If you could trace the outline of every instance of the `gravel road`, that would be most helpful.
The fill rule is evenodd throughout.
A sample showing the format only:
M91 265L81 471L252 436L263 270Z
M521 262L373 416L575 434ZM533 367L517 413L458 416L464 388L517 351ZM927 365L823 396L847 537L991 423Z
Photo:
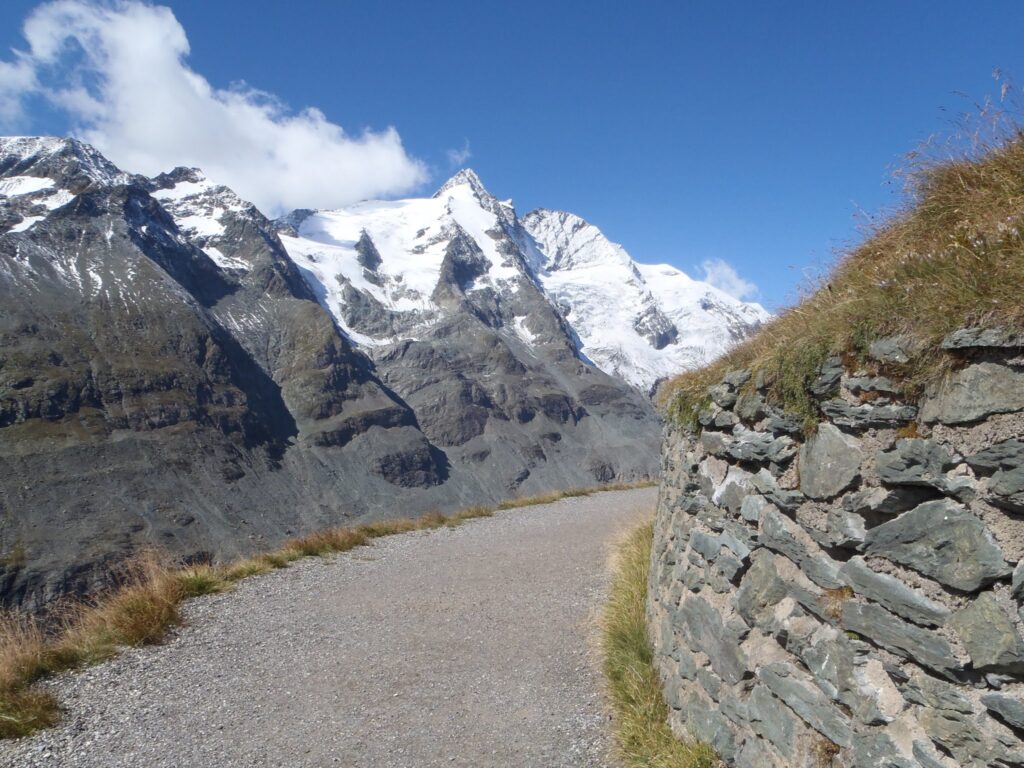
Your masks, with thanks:
M243 581L234 592L193 600L185 608L186 624L163 646L129 650L108 663L54 680L49 684L67 708L62 725L30 738L0 744L0 765L21 768L37 766L220 768L270 766L342 766L354 768L419 768L425 766L577 767L610 766L607 719L595 646L594 618L605 588L608 543L653 511L656 488L598 494L505 512L455 528L393 536L329 560L306 559L280 571Z

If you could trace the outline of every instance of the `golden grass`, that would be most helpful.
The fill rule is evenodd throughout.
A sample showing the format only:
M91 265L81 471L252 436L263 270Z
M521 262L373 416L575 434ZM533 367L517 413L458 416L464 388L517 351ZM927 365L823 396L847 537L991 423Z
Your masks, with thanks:
M285 567L300 558L346 552L379 538L407 532L457 526L468 520L494 515L493 507L475 506L447 515L432 511L418 518L377 521L353 527L335 527L292 539L276 550L218 566L209 564L177 565L155 551L145 550L124 564L114 576L115 586L85 602L59 607L57 625L46 632L34 618L17 613L0 614L0 738L16 738L55 724L60 718L59 704L51 695L32 686L36 681L58 672L98 662L115 655L121 647L160 643L172 627L180 623L179 605L188 598L224 592L243 579ZM642 484L619 483L588 490L574 490L514 501L511 508L555 500L568 496L587 495L597 490L616 490L638 487Z
M822 608L827 616L836 621L841 620L844 604L854 597L855 593L851 587L847 586L824 590L821 600Z
M628 490L652 486L656 483L650 479L630 482L617 482L586 489L582 488L576 488L536 495L506 499L498 504L497 509L502 510L551 503L565 498L589 496L594 493L607 491Z
M680 375L663 386L658 399L678 423L691 425L706 402L706 389L731 369L747 368L765 375L770 400L813 424L821 417L806 387L829 354L842 354L849 363L866 364L868 345L877 338L904 334L919 351L909 363L885 369L904 384L905 394L912 397L948 371L949 360L937 347L946 334L965 326L1024 328L1024 203L1024 131L1016 127L998 139L977 144L974 151L939 160L922 155L912 156L910 167L902 173L908 182L906 200L901 208L873 227L864 241L840 258L830 273L800 303L782 313L753 337L705 368Z
M660 681L653 665L653 651L647 632L645 609L650 566L652 522L638 527L616 549L609 595L601 620L603 665L613 709L616 744L626 768L713 768L720 764L714 752L705 744L677 740L667 723L668 709L663 698Z

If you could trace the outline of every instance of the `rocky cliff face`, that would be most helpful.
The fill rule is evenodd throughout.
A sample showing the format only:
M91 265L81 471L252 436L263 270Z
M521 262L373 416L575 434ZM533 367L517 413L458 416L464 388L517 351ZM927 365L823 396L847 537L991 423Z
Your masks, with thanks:
M838 358L826 362L812 388L827 418L812 435L804 436L799 423L766 404L762 382L736 370L709 391L713 405L700 415L701 434L672 426L666 435L648 607L650 628L675 730L711 742L729 766L951 768L1024 765L1024 517L1024 373L1021 335L968 328L947 337L942 347L955 366L948 378L917 403L902 402L886 366L907 361L904 339L893 338L874 343L870 369L848 371Z
M314 274L322 251L287 250L281 240L300 241L297 230L268 221L258 210L190 168L148 179L121 172L85 144L62 139L0 138L0 603L38 608L65 592L94 589L112 561L147 543L186 558L228 557L273 545L288 536L361 516L400 516L569 486L648 476L656 469L657 418L641 394L581 360L562 316L525 277L509 244L510 218L475 231L476 211L426 236L441 256L437 274L423 283L389 273L391 253L368 234L352 242L358 268L351 278ZM368 286L380 288L395 300L382 301ZM495 223L504 209L494 202Z

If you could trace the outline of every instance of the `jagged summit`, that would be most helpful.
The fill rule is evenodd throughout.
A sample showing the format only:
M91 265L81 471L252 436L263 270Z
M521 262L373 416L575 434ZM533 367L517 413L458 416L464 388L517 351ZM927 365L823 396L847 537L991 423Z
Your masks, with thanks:
M454 189L461 186L469 186L473 193L477 197L494 199L493 197L484 186L476 172L470 168L466 168L459 171L445 182L434 194L433 197L437 198Z
M169 171L161 174L153 178L153 183L159 188L166 188L171 187L183 182L188 182L198 184L210 182L208 178L202 170L196 167L178 166Z
M76 194L92 183L111 184L127 183L132 175L123 172L91 145L74 138L60 137L13 136L0 138L0 174L45 177L54 180L58 186L72 189Z

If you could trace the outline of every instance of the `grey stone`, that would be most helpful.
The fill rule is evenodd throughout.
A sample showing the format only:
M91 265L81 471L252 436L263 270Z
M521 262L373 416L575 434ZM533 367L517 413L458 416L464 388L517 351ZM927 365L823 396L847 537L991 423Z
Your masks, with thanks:
M734 389L738 389L751 380L751 374L750 369L736 369L727 373L723 379L724 383Z
M1024 597L1024 560L1020 560L1017 564L1012 574L1011 587L1011 594L1020 602Z
M717 558L715 562L716 573L721 575L725 582L722 585L722 592L727 592L731 591L731 584L742 569L744 563L739 559L729 554L725 553Z
M985 682L991 687L997 690L1001 690L1005 685L1018 682L1018 677L1014 675L1003 674L992 672L987 672L984 676Z
M849 647L843 647L845 639L814 638L822 624L808 622L806 626L800 627L800 631L787 632L785 636L786 650L798 656L812 675L816 684L832 699L839 700L840 676L848 670L840 670L840 665L850 667L850 659L843 656L849 652Z
M706 560L710 562L714 561L717 557L721 548L721 544L719 536L711 536L701 531L693 531L690 536L690 546L702 555Z
M701 446L710 454L720 457L726 455L726 451L732 442L732 438L724 433L705 430L701 432L699 439Z
M801 530L798 525L777 511L769 508L762 515L759 543L766 547L787 557L799 566L812 581L827 589L839 588L842 584L838 577L838 565L824 554L811 552L799 536Z
M1019 749L1010 749L999 741L995 734L981 730L977 720L966 715L946 710L923 709L918 712L918 721L932 740L953 756L959 766L966 768L988 768L992 766L1019 766L1024 758L1024 754Z
M820 424L817 431L800 449L800 490L810 498L823 499L834 497L849 487L859 478L862 455L859 440L842 432L830 423Z
M1024 334L1004 328L963 328L949 334L942 340L941 348L948 350L957 350L977 348L1019 348L1024 347Z
M842 606L842 627L869 639L874 643L897 655L912 659L920 664L947 676L953 671L961 669L947 641L934 632L906 622L877 605L847 601Z
M723 409L728 409L735 405L737 398L735 391L725 383L709 386L708 393L714 403Z
M724 626L721 615L700 596L691 596L684 599L677 612L677 622L682 628L691 649L706 653L716 674L725 681L734 685L747 675L746 659L735 638Z
M739 394L735 408L735 412L740 418L749 423L757 422L765 416L767 412L764 398L760 393L754 392Z
M817 377L807 386L810 393L819 398L827 396L835 392L845 371L840 356L831 356L819 367Z
M927 392L921 403L921 418L925 423L941 422L949 424L957 424L973 422L994 414L1015 412L1024 410L1024 373L1000 364L985 362L972 365L951 374L948 379Z
M744 499L750 494L751 490L744 478L734 476L728 478L717 497L717 501L719 505L727 509L732 514L738 514Z
M679 645L674 646L678 652L678 659L677 674L683 678L691 681L696 679L697 668L695 655L685 648Z
M938 500L925 503L895 519L867 531L864 550L866 554L884 557L915 569L954 589L972 591L1010 574L1000 549L982 522L962 506L948 500Z
M897 440L892 449L878 452L876 460L876 470L881 481L889 485L916 485L938 487L942 484L944 474L956 465L952 454L944 447L932 440L919 438L905 438Z
M775 437L771 432L759 432L737 427L733 432L733 442L726 447L725 451L728 456L738 461L758 463L769 462L782 463L786 462L796 454L796 447L793 439L787 436Z
M712 699L718 701L722 685L721 679L705 666L697 670L697 682Z
M805 495L799 491L783 489L779 487L774 477L766 470L761 470L750 477L750 483L753 488L764 496L773 504L784 511L793 512L806 500Z
M791 754L796 742L794 738L798 728L798 721L791 711L762 684L756 684L747 701L748 716L751 726L756 733L768 741L784 754Z
M1012 438L992 445L966 458L965 462L973 469L980 474L989 475L999 470L1018 468L1024 465L1024 441L1017 438Z
M1024 674L1024 643L1007 612L991 592L984 592L959 611L949 621L949 625L955 629L970 656L975 669L1005 671Z
M799 674L793 665L786 663L772 663L759 669L758 675L767 688L813 728L823 734L839 746L848 747L852 745L853 731L851 720L837 708L832 703L814 683Z
M1024 512L1024 441L1015 438L1000 442L967 458L965 462L980 475L989 476L988 489L993 495L988 499L992 504L1017 512Z
M686 718L687 731L695 735L701 740L709 744L723 760L731 760L735 755L736 748L735 737L730 727L728 719L715 708L696 696L691 696L683 710Z
M915 406L894 404L874 405L867 403L852 405L840 399L832 399L821 404L821 410L835 425L857 430L863 430L871 428L891 428L912 421L917 417L918 411Z
M904 487L890 488L875 487L862 489L844 496L842 502L844 509L851 512L862 515L890 515L909 510L929 499L930 492L922 488L912 487Z
M896 363L900 364L909 362L915 347L913 340L906 336L892 336L876 340L869 345L869 355L880 362L888 364Z
M720 543L734 554L740 561L744 561L750 556L752 541L749 531L743 526L735 523L735 521L727 520L724 524L724 530L719 536Z
M894 577L873 571L860 556L855 556L841 566L840 576L856 593L876 602L898 615L913 622L926 626L941 626L950 615L950 611L944 606L929 599Z
M876 658L871 658L872 651L857 648L860 643L851 640L845 636L841 636L835 644L835 651L838 655L837 664L840 671L840 698L850 709L853 716L858 722L869 725L885 725L898 719L907 705L884 664Z
M1002 694L988 694L982 696L980 700L984 706L994 713L1002 720L1015 728L1024 730L1024 703L1018 697Z
M901 692L908 701L933 709L951 711L966 714L972 714L974 709L968 697L959 689L955 686L932 677L920 671L916 671L902 688Z
M849 549L859 549L863 545L866 534L866 524L863 517L844 509L830 509L826 521L828 539L831 545Z
M770 503L763 496L752 494L744 498L741 504L740 511L741 517L745 520L756 523L759 521L761 513Z
M881 393L892 394L896 393L900 390L890 379L883 376L859 376L848 378L843 384L844 388L856 395L864 393Z
M800 418L768 405L765 409L767 417L764 423L764 428L776 434L787 434L793 436L798 436L802 434L803 430L803 423Z
M761 626L776 604L786 596L787 592L786 584L779 577L773 564L773 557L766 550L756 550L751 557L751 565L743 577L735 599L736 610L749 626Z
M912 752L913 756L920 764L921 768L947 768L947 764L941 763L937 759L934 746L929 742L918 740L914 740L912 747Z
M749 721L749 713L747 702L735 696L731 695L726 691L720 691L719 696L719 710L733 723L742 727L746 727Z
M729 429L739 423L739 417L733 412L726 410L720 410L713 418L710 426L719 429Z
M887 734L879 732L857 733L854 739L851 768L921 768L917 762L904 756L901 751Z
M712 425L716 416L720 410L718 407L712 404L708 407L703 408L698 411L697 418L698 423L703 427L710 428Z

